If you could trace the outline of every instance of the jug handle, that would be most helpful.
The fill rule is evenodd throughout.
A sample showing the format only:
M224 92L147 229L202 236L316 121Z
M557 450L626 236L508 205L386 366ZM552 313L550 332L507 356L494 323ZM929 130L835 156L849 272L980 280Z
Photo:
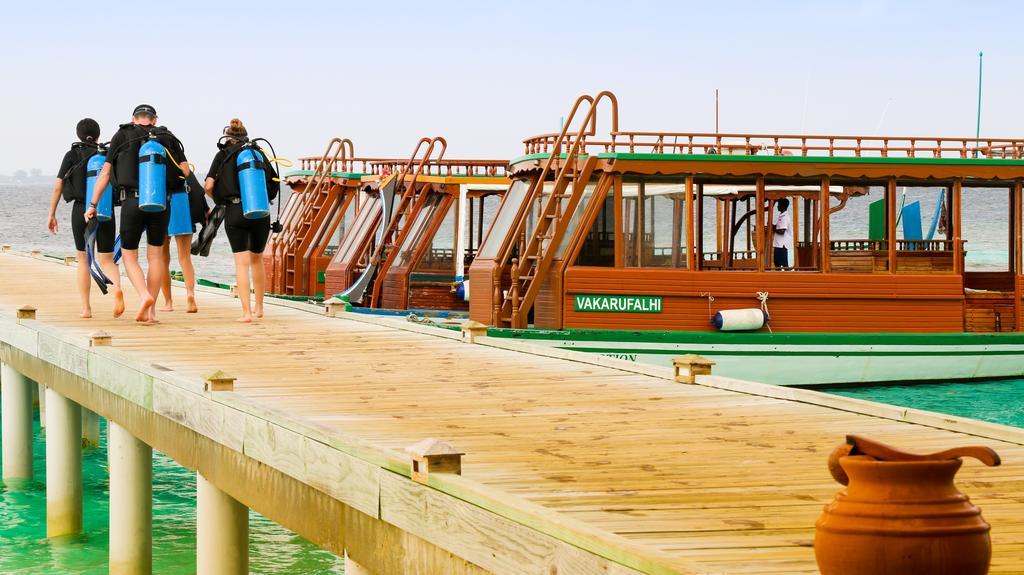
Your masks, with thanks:
M986 446L970 446L958 447L928 454L918 454L902 451L886 444L857 435L847 435L847 444L852 446L851 454L862 454L871 456L884 461L920 461L945 460L963 457L973 457L988 466L998 466L1001 462L999 455L992 449Z

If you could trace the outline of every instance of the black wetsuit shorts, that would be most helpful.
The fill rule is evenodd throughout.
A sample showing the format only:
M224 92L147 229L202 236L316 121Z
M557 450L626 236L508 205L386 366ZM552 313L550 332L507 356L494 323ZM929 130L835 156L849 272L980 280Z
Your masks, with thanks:
M86 222L83 216L86 210L84 201L76 200L72 203L71 216L72 231L77 252L86 252ZM111 219L105 222L99 221L96 238L97 242L96 253L112 253L114 249L116 230L115 220Z
M138 209L138 199L132 192L126 193L121 208L121 221L120 230L123 250L138 250L143 232L145 232L148 246L162 247L167 238L168 224L170 212L166 209L160 212L148 212Z
M259 254L263 252L270 234L271 224L269 215L256 219L248 219L243 216L241 203L231 203L226 206L224 224L231 248L233 253L248 252Z

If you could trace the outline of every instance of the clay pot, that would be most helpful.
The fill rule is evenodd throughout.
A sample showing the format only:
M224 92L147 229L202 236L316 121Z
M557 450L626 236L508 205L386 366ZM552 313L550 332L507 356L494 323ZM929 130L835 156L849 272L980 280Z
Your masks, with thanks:
M970 503L968 497L957 490L952 480L963 463L959 458L934 460L884 461L868 455L839 455L838 462L849 481L847 489L836 495L816 523L815 554L821 575L983 575L988 572L991 555L990 527L982 518L979 509Z

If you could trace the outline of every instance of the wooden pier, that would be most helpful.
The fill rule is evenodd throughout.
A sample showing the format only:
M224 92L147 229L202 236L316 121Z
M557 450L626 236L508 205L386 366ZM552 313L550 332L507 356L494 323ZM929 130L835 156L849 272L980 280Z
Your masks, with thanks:
M463 344L458 333L398 320L347 313L328 318L312 306L286 302L268 306L266 318L251 325L235 324L239 304L224 291L199 293L200 314L160 313L161 325L147 326L108 317L107 301L94 293L94 320L80 320L72 268L35 258L3 253L0 266L0 361L123 427L149 445L194 470L236 500L340 555L347 554L368 573L544 574L631 573L814 573L814 520L839 488L826 469L827 454L849 433L858 433L913 450L927 451L965 444L988 444L1003 456L1004 466L988 469L969 459L957 479L992 526L993 573L1024 573L1024 430L805 391L704 376L694 385L674 382L670 370L487 338ZM426 438L437 438L462 451L462 474L432 473L424 484L411 480L411 456L404 450ZM218 369L233 380L233 391L208 391L210 374ZM35 319L16 319L16 309L27 304L37 307ZM89 335L102 329L110 335L109 345L91 345Z

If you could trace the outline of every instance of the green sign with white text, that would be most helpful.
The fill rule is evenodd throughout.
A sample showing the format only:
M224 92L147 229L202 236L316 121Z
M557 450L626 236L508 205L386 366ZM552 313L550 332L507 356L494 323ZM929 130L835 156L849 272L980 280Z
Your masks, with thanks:
M631 313L662 313L662 298L658 296L620 295L596 295L582 294L574 296L574 310L580 312L608 312Z

